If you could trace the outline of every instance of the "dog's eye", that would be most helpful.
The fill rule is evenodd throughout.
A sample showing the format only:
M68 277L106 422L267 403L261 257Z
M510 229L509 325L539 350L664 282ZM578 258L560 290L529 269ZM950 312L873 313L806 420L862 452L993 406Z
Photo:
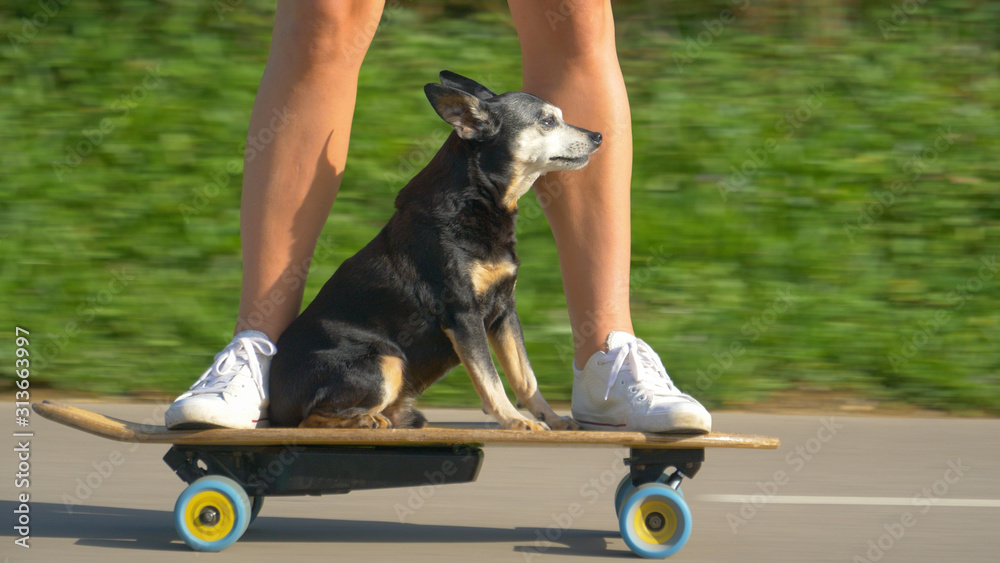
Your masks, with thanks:
M544 126L549 127L554 127L556 123L556 122L553 116L549 116L542 119L541 122Z

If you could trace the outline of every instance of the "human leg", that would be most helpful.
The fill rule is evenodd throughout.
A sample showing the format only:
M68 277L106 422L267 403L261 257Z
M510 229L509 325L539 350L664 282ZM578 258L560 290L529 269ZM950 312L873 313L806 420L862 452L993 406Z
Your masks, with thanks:
M522 46L523 89L559 106L567 122L604 134L602 145L584 170L550 173L534 185L537 195L548 204L544 208L556 240L573 333L575 364L582 367L589 357L604 346L607 334L614 330L633 332L629 306L630 229L630 199L632 159L631 121L627 95L616 53L613 21L609 2L576 2L566 20L550 21L549 16L560 13L559 2L538 2L531 0L510 0L509 4Z
M278 3L269 58L251 114L241 208L241 241L244 264L240 306L236 332L251 329L263 332L275 343L300 310L308 265L339 187L346 161L360 67L381 16L383 2L330 0L319 2L285 0Z
M283 0L278 2L269 56L249 124L241 206L241 242L243 258L243 282L234 339L189 391L178 397L165 416L168 427L197 426L255 427L267 412L267 373L276 340L300 311L308 268L315 246L340 185L346 159L356 95L358 72L381 16L383 2L328 0L309 2Z
M710 416L698 402L676 389L652 348L634 336L629 301L630 247L630 202L632 159L631 119L627 94L616 51L613 16L609 0L581 0L572 4L567 17L550 17L562 14L563 1L508 0L522 48L523 89L559 106L568 122L603 133L602 149L592 156L590 164L580 171L550 173L534 184L556 240L574 343L574 417L585 411L596 422L589 427L625 427L638 430L710 430Z

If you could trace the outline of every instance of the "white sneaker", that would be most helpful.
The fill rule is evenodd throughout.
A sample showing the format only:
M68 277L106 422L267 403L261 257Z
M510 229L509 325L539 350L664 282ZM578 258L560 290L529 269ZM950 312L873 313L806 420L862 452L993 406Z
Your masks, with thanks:
M622 430L648 432L709 432L711 428L711 416L699 402L675 387L656 353L646 343L627 333L616 331L607 336L608 352L599 351L591 357L582 371L574 367L574 383L572 397L572 416L584 429L599 430Z
M184 393L175 400L165 413L165 424L170 429L182 429L216 427L244 429L266 426L268 373L271 360L277 349L263 332L248 330L236 334L230 344L216 356L213 365Z

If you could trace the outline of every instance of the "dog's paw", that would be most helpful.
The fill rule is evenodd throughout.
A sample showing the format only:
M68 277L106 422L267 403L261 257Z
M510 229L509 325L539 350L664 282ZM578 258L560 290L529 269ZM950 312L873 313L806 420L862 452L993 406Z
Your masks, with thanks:
M566 417L559 417L554 420L549 420L549 425L552 430L580 430L581 428L575 420L568 416Z
M542 422L532 421L525 418L517 418L501 422L501 426L505 429L510 430L533 431L545 431L550 430L549 426Z
M392 428L392 422L386 417L380 413L368 414L362 417L360 426L369 428L378 429Z

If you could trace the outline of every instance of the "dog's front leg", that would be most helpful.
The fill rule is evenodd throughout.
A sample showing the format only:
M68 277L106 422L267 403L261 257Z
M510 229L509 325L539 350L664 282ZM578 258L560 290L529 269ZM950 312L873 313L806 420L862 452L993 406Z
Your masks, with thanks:
M537 381L527 357L521 324L515 312L512 310L495 324L488 333L490 343L520 404L527 408L539 420L544 422L554 430L579 430L579 426L571 417L561 417L556 414L538 390Z
M546 424L529 420L519 413L506 396L501 380L492 362L487 341L487 334L481 317L474 315L464 315L457 318L455 327L443 329L445 333L451 341L456 353L468 372L475 388L480 397L485 412L495 417L503 428L521 430L549 430Z

